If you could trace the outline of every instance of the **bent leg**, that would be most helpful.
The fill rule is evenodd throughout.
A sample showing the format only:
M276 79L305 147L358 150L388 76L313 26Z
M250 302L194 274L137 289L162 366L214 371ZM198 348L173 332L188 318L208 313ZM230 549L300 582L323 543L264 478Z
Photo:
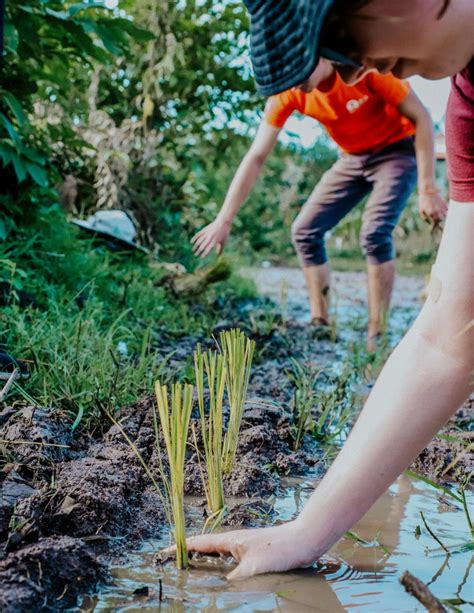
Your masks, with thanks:
M363 515L402 471L409 466L416 456L467 397L471 388L474 338L474 248L472 242L472 229L474 225L474 203L457 203L451 202L437 260L434 268L430 294L417 320L386 363L345 445L296 522L311 544L312 558L321 556Z
M367 258L369 319L368 336L368 348L372 349L371 345L381 331L389 310L395 276L393 232L416 181L417 174L415 153L412 146L402 143L390 147L386 150L372 156L368 163L367 177L375 185L364 211L360 238L363 250Z
M324 242L325 233L337 225L342 218L365 196L371 187L362 176L363 156L354 156L344 155L325 173L296 218L292 226L292 240L298 255L305 277L309 293L311 313L311 319L328 320L329 296L329 284L330 274Z

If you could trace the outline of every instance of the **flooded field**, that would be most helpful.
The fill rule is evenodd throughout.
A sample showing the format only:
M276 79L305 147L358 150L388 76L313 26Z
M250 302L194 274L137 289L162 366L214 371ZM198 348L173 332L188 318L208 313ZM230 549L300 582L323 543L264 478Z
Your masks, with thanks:
M438 490L421 481L402 476L360 522L331 550L326 558L312 568L284 574L277 574L230 582L225 579L233 561L207 557L195 559L189 571L177 572L172 563L161 567L155 560L156 551L168 544L167 538L148 541L123 564L112 567L113 583L98 595L84 600L81 611L237 611L241 612L266 611L326 611L408 612L425 610L423 606L407 593L398 580L406 569L428 584L437 596L455 611L470 611L474 605L472 566L472 548L467 545L470 536L464 511L445 497L441 498ZM313 357L320 363L329 357L334 367L342 363L350 345L363 338L366 318L365 274L335 274L334 307L340 341L325 357L321 345ZM297 270L269 268L247 270L261 291L279 304L284 316L302 322L309 319L303 277ZM312 491L317 480L310 472L303 477L283 477L277 489L269 498L273 507L267 522L277 523L295 518ZM390 326L390 344L397 342L418 311L424 283L420 278L398 278ZM448 549L449 556L423 525L421 511L430 528ZM197 519L202 516L202 506L195 507L191 501L187 516ZM270 371L268 363L256 369L262 375ZM265 525L266 510L255 523ZM232 499L229 506L243 500ZM276 355L274 362L282 362Z
M406 569L428 584L440 600L450 601L460 611L471 611L474 606L472 549L466 548L469 533L464 513L445 499L441 500L437 491L422 482L402 476L353 529L353 537L343 538L315 568L284 574L268 575L240 581L229 582L224 578L230 567L221 560L206 558L188 571L177 572L171 563L162 568L155 564L155 554L166 541L151 541L131 556L127 564L114 567L112 571L114 583L97 597L86 599L81 607L82 611L167 611L285 611L292 612L317 611L335 613L339 611L396 612L424 611L424 607L406 593L398 580ZM275 502L275 522L292 519L314 488L311 479L286 481ZM448 548L449 556L424 529L420 514L421 510L430 527ZM158 600L160 580L162 584L162 601Z
M73 438L70 422L53 409L25 407L18 411L7 408L0 416L0 439L12 442L9 468L3 481L5 552L0 564L0 609L5 612L32 611L42 602L46 610L97 611L336 611L422 611L422 607L398 582L405 569L428 584L451 611L472 611L472 542L462 504L420 479L400 478L357 526L331 550L326 558L310 569L231 582L226 579L233 561L207 557L192 560L190 570L177 572L172 562L157 566L155 554L171 540L161 498L139 461L130 440L159 480L161 438L155 436L152 418L155 399L151 393L119 410L113 423L106 419L96 433ZM189 377L192 354L198 342L212 348L219 331L238 326L257 343L233 470L222 480L227 509L221 530L275 524L291 519L297 514L341 446L387 353L387 347L373 359L365 353L366 309L365 274L335 273L333 283L334 337L318 339L311 328L302 273L293 269L262 268L245 271L256 283L262 297L217 305L214 328L194 336L176 335L158 330L154 341L158 360L172 377ZM458 490L473 470L472 400L459 410L438 438L421 453L412 467L417 473ZM188 534L201 532L205 522L205 507L200 460L196 450L202 443L199 414L194 406L190 422L197 432L197 443L188 432L184 481ZM386 345L394 347L420 308L424 279L401 277L397 279ZM310 423L302 429L300 443L296 444L298 413L295 409L295 385L309 393ZM224 421L228 420L228 407L222 408ZM27 441L35 441L35 454ZM472 505L474 498L468 491L468 502Z

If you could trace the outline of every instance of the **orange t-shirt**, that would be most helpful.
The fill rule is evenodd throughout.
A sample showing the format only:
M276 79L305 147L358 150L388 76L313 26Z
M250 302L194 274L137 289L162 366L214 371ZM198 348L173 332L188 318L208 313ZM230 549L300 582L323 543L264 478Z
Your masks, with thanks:
M298 111L302 114L316 119L324 126L331 137L346 153L361 154L376 151L415 133L415 125L395 108L405 99L410 90L409 83L395 78L392 74L382 75L376 72L369 72L366 76L353 86L346 85L336 73L320 85L320 89L315 89L306 94L296 87L269 98L265 108L265 120L274 127L281 128L293 111Z

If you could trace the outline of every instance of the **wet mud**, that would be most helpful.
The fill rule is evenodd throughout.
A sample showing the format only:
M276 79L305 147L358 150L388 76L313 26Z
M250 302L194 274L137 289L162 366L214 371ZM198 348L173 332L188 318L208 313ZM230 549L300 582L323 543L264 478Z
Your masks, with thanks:
M119 428L103 417L101 430L91 434L72 432L70 419L51 408L7 407L0 413L0 445L2 464L0 472L0 611L61 610L73 606L78 596L108 581L110 564L120 562L144 541L166 538L168 531L160 498ZM309 474L313 480L320 478L328 467L327 450L309 435L304 435L300 450L294 451L294 419L291 411L294 388L288 374L294 358L326 372L321 377L321 389L327 390L336 384L351 344L363 334L363 300L358 307L349 298L340 300L340 331L338 341L317 340L305 320L304 296L301 287L290 288L288 302L277 307L267 299L243 302L239 305L221 305L214 332L235 326L242 327L257 343L257 352L251 380L234 471L224 481L225 492L231 503L223 525L236 526L258 525L273 518L274 510L272 499L281 493L285 477ZM159 481L158 470L159 461L152 421L152 395L124 408L115 416ZM415 470L436 479L460 481L472 465L472 454L461 453L465 446L438 439L420 455L414 466ZM197 342L211 344L208 336L176 338L158 330L156 339L168 372L183 372ZM186 461L185 494L195 499L204 497L197 451L189 444ZM448 427L448 432L461 430L467 438L472 407L466 405ZM412 297L401 307L397 325L401 331L419 306L416 301L417 292L412 288ZM199 418L195 409L192 419L198 445L200 440ZM276 290L258 283L271 300L279 300ZM201 501L197 507L203 517L205 506Z

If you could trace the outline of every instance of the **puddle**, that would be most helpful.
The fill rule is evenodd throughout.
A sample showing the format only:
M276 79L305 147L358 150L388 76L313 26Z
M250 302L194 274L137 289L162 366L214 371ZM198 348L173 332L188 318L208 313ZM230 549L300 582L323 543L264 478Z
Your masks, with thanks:
M285 611L292 612L317 611L411 612L425 610L399 583L399 578L406 569L428 584L439 599L456 599L458 611L473 611L474 599L472 576L472 552L462 548L468 541L469 535L465 516L461 510L439 499L439 493L428 485L402 476L386 493L352 530L364 543L345 537L329 553L328 558L317 567L285 574L273 574L230 583L224 578L230 567L219 560L205 559L200 568L178 573L170 563L161 569L154 565L154 553L165 543L156 541L146 543L140 551L130 555L127 565L111 567L114 583L97 596L84 599L81 611L160 611L159 582L161 578L163 599L161 606L162 611L235 611L244 612ZM293 518L312 492L313 484L309 479L286 479L282 495L275 502L276 523ZM453 554L448 557L422 525L420 511L422 511L430 527ZM146 587L149 594L141 596L133 593ZM421 526L421 534L417 537L417 526ZM470 503L474 503L474 495L470 494Z
M362 272L333 272L331 284L331 309L337 324L338 332L342 333L345 340L355 340L360 337L356 332L365 334L367 322L367 275ZM260 293L273 299L288 316L301 321L309 321L309 307L304 277L301 269L281 267L259 268L245 268L241 273L253 279ZM396 343L405 332L417 314L422 304L421 296L425 286L423 278L415 276L403 276L397 275L395 281L390 316L389 331L391 340Z

